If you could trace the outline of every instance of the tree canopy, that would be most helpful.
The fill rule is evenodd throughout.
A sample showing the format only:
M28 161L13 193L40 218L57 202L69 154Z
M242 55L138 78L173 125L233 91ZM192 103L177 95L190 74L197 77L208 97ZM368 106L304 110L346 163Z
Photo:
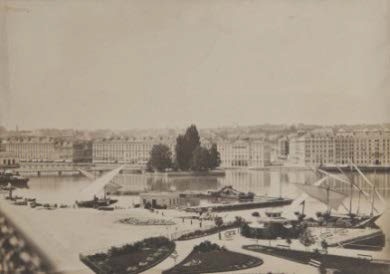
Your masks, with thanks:
M182 170L188 170L190 167L191 161L193 154L194 150L200 145L200 137L197 129L195 125L190 125L192 126L188 127L184 135L180 135L177 137L175 149L176 155L176 163L178 168Z
M172 168L172 153L167 145L161 144L156 144L158 145L154 145L150 153L150 158L147 166L153 170L164 171L168 168Z
M188 170L189 168L189 162L187 158L188 158L186 150L186 143L184 135L179 135L176 140L175 152L176 156L175 163L176 167L182 170Z
M199 146L194 150L192 157L191 164L191 169L194 171L204 171L209 169L210 156L209 152L206 148Z
M217 149L217 145L213 143L209 151L209 167L210 169L214 169L218 167L221 163L220 154Z
M183 170L204 171L217 168L221 162L220 155L217 149L217 145L213 144L209 150L206 148L201 146L200 137L197 129L195 125L190 125L192 126L188 127L184 135L179 135L176 140L175 153L176 153L175 164L177 169Z

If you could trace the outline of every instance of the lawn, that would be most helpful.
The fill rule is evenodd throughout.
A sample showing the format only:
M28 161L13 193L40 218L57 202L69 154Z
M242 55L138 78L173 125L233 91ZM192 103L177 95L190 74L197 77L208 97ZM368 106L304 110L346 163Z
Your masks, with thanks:
M195 247L193 251L180 263L174 267L163 272L163 274L181 274L183 273L190 274L216 272L223 272L239 270L251 268L261 265L264 262L259 258L235 252L230 251L224 248L208 242L201 243L206 248L199 248L199 246Z
M163 237L155 237L153 238L149 238L133 244L120 247L113 247L106 253L99 253L87 256L80 256L81 260L96 273L101 274L133 274L142 272L156 265L168 257L172 253L175 248L175 243Z

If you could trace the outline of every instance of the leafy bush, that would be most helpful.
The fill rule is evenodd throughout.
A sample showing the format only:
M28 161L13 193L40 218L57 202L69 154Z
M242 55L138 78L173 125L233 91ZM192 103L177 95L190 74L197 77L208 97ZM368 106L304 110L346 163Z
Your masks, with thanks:
M251 214L253 217L260 217L260 216L259 212L256 211Z
M209 241L205 241L199 244L200 245L195 246L193 250L197 252L208 252L216 250L222 250L222 248L218 245Z

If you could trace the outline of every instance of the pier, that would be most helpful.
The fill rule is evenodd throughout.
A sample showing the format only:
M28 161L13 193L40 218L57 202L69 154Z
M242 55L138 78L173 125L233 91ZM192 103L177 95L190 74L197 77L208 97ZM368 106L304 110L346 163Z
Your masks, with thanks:
M302 245L298 246L294 245L287 245L281 244L269 245L255 244L253 245L247 245L243 246L244 249L277 257L312 266L321 269L333 269L340 270L344 273L352 274L365 273L387 274L390 270L390 260L382 257L381 253L346 249L340 248L329 248L325 250L316 248L309 248Z
M206 206L202 206L190 207L185 210L188 212L206 212L210 210L214 212L230 211L241 210L253 209L271 207L276 207L290 205L293 201L292 199L277 197L270 197L262 196L260 197L255 197L256 201L250 202L241 202L225 204L214 204Z

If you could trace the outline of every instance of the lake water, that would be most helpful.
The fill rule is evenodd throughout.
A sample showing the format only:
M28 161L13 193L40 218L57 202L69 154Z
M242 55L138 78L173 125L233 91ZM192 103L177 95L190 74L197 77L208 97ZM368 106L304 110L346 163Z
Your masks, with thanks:
M119 174L114 179L115 183L121 185L123 190L138 192L151 191L167 191L171 190L186 191L200 191L215 190L225 186L231 185L236 189L245 192L253 192L257 195L280 196L291 198L297 198L302 192L297 186L297 184L313 183L321 178L321 176L311 171L287 171L279 170L275 171L263 170L254 171L240 170L227 170L225 177L174 177L167 180L140 174ZM90 180L84 177L30 177L29 190L19 190L20 195L36 197L38 200L51 203L74 203L76 197L78 192L90 184ZM390 173L365 173L366 177L373 183L378 191L386 201L390 202ZM358 191L354 188L352 207L355 213L358 209L360 213L370 214L371 210L371 203L361 196L358 203L359 198ZM372 189L358 173L347 174L357 186L358 185L370 195ZM348 196L350 195L350 186L330 178L327 182L330 184L332 189L343 193ZM327 207L313 199L307 200L307 214L315 214L316 211L323 210ZM128 197L123 196L119 198L125 205L138 201L136 196ZM390 218L387 213L379 221L386 231L390 231L390 229L385 229L390 222ZM381 206L380 201L376 200L375 203L379 209ZM345 204L349 207L349 201L347 198ZM339 212L344 212L342 207Z

